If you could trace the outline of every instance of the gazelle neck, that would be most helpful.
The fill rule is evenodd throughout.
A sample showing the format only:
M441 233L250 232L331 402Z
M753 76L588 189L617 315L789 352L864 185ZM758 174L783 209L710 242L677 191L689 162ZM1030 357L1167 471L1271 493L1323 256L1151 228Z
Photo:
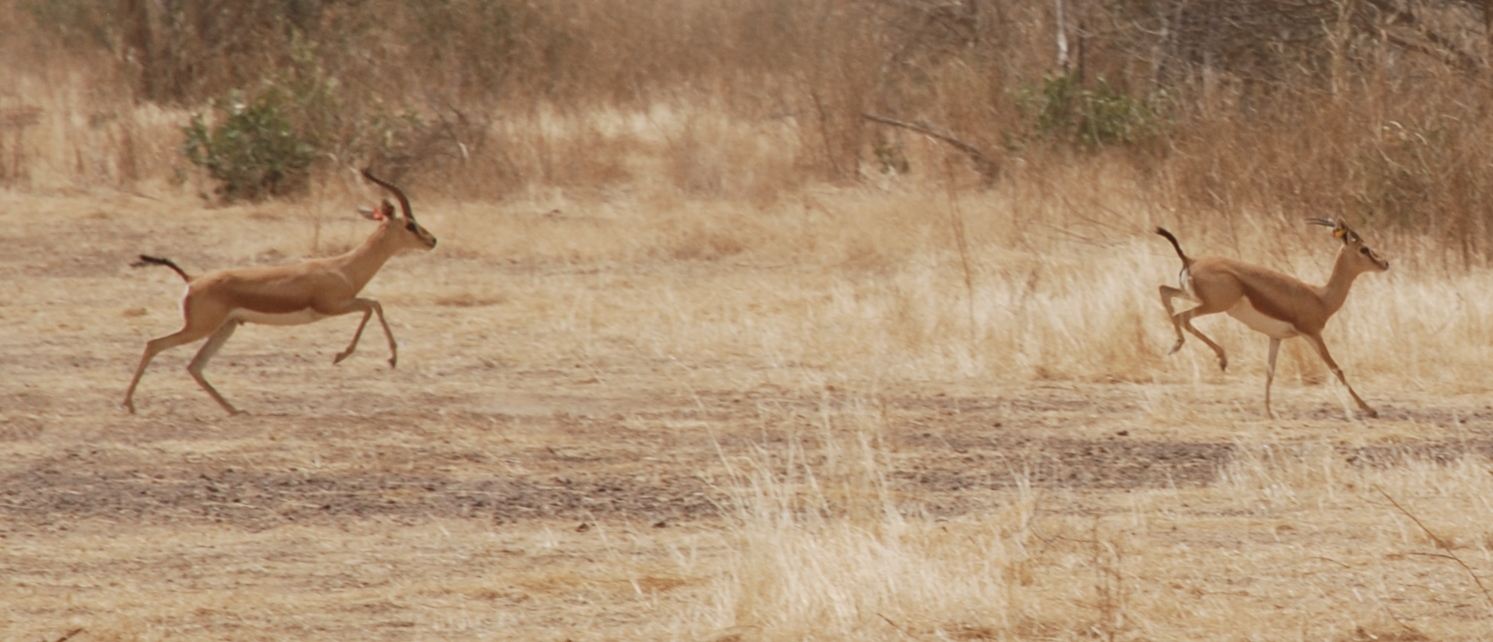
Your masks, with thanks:
M358 247L342 255L333 258L332 260L355 287L355 291L360 291L374 277L384 264L398 249L394 226L396 222L382 224Z
M1326 285L1318 288L1318 293L1327 309L1331 312L1336 312L1343 306L1354 281L1362 272L1353 265L1353 256L1349 248L1344 247L1339 253L1335 262L1333 271Z

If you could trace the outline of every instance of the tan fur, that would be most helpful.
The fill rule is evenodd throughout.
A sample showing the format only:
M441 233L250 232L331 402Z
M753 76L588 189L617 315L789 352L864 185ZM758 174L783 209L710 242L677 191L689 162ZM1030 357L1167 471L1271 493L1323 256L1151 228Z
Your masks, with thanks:
M187 368L192 377L225 410L235 415L240 411L226 401L202 375L203 368L242 322L258 322L285 325L311 322L328 317L363 311L363 317L348 347L334 357L334 365L352 354L370 317L376 313L389 343L391 368L397 364L397 347L378 301L356 296L391 256L405 249L433 249L437 241L429 232L415 223L404 195L396 187L377 179L364 169L364 176L392 191L399 199L406 215L402 218L395 215L393 206L386 200L378 210L364 213L366 217L381 221L379 226L361 246L343 255L306 261L286 266L237 268L214 271L192 278L168 260L143 257L141 262L172 266L189 282L182 304L184 327L178 332L149 341L126 393L123 405L133 414L133 394L149 362L161 351L209 337Z
M1330 318L1341 308L1356 277L1366 272L1380 272L1389 269L1389 264L1365 245L1360 237L1342 222L1323 219L1308 219L1311 223L1335 228L1333 234L1343 242L1327 285L1311 286L1293 277L1261 267L1230 259L1213 257L1193 259L1184 254L1174 236L1160 227L1156 231L1172 242L1184 264L1178 288L1162 285L1160 289L1161 299L1177 331L1177 340L1168 354L1177 352L1185 342L1184 329L1196 336L1216 352L1222 370L1227 368L1227 357L1222 347L1196 329L1190 322L1195 317L1222 312L1228 313L1270 337L1265 396L1267 415L1274 416L1270 406L1270 389L1280 342L1286 338L1305 336L1363 411L1370 416L1378 416L1351 388L1323 342L1321 332ZM1200 304L1179 314L1173 309L1172 298L1183 298Z

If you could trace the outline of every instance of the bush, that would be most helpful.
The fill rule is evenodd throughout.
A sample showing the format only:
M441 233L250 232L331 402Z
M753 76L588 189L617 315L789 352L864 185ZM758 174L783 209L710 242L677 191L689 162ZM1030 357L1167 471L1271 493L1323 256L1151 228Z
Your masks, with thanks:
M246 104L240 92L231 93L228 100L211 102L217 116L212 127L207 124L203 114L195 114L190 125L184 128L186 139L182 150L191 163L206 170L218 184L215 193L226 202L245 200L256 201L303 192L308 185L315 147L293 128L282 107L284 98L280 91L270 90Z
M1103 77L1099 78L1093 88L1084 88L1076 74L1045 75L1039 89L1027 87L1021 91L1019 102L1032 119L1037 137L1070 142L1089 149L1109 146L1125 146L1145 143L1158 137L1162 132L1161 102L1164 97L1161 93L1141 100L1111 88Z

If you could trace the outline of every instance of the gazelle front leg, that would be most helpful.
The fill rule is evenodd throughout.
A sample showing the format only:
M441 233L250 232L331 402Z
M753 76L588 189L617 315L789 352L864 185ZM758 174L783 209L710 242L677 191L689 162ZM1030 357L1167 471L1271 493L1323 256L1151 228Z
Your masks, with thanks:
M1323 339L1317 334L1303 334L1316 349L1321 357L1338 379L1347 389L1350 395L1364 412L1371 418L1378 418L1378 413L1364 402L1356 393L1348 383L1343 372L1330 355Z
M1279 348L1282 340L1271 336L1268 353L1267 375L1265 389L1265 405L1268 417L1273 420L1275 417L1271 408L1271 385L1273 380Z
M372 315L376 314L386 336L391 353L389 361L392 369L397 365L397 345L383 314L381 306L376 300L360 298L355 298L350 301L341 309L332 312L329 314L342 314L362 310L363 314L362 318L348 347L334 357L334 365L349 357L354 351L359 341L364 328Z

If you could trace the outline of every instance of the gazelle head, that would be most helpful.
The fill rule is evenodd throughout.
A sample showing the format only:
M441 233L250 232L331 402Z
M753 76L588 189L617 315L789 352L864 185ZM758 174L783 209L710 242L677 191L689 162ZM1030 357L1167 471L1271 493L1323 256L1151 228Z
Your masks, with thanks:
M398 236L400 249L434 249L438 240L429 232L417 223L413 215L408 199L399 188L374 176L369 169L364 168L361 173L364 177L391 192L398 200L403 213L403 217L398 216L392 203L386 197L376 209L360 208L360 213L365 217L382 223L386 230Z
M1308 223L1333 228L1333 236L1342 241L1344 247L1339 256L1339 261L1349 261L1356 273L1371 272L1381 272L1389 270L1389 262L1383 259L1372 249L1365 244L1360 236L1341 220L1312 218L1307 220Z

